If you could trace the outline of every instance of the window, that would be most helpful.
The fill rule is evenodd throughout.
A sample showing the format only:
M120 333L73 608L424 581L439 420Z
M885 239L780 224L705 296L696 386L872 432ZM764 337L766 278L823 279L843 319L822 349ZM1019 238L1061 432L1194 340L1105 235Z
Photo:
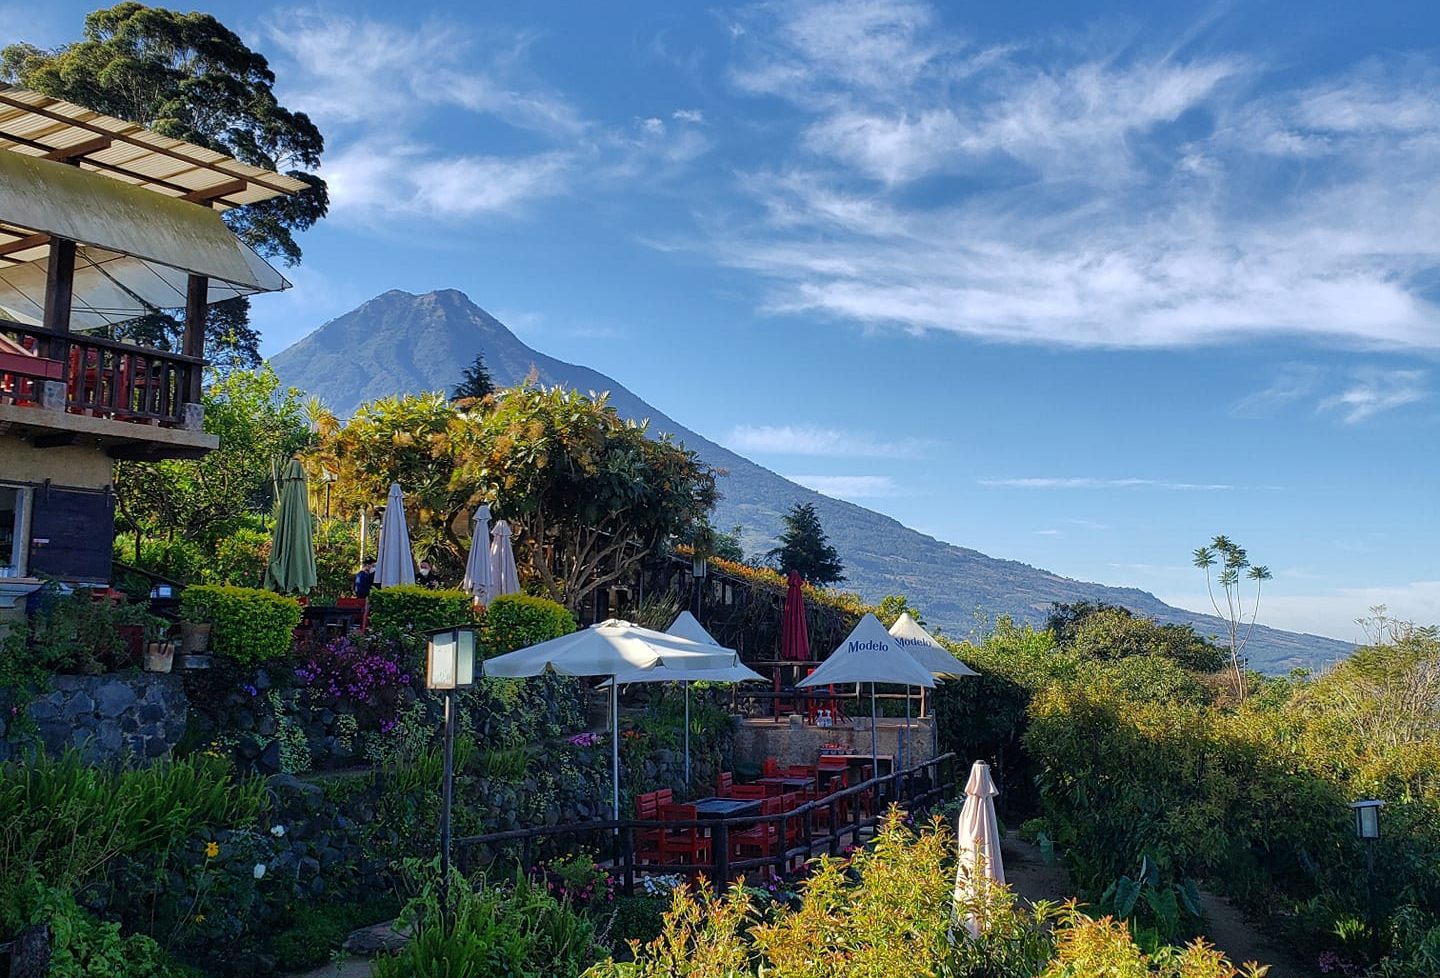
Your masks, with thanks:
M25 573L27 506L30 492L24 488L0 484L0 579L22 577Z

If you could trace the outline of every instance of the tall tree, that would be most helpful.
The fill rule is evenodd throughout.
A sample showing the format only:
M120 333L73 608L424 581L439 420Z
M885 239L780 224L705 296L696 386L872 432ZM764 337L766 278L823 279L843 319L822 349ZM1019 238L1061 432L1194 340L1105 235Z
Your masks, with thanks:
M1208 593L1217 614L1226 623L1228 648L1236 682L1237 694L1243 700L1246 694L1243 653L1256 623L1262 583L1273 576L1267 566L1252 564L1245 549L1223 535L1216 535L1209 546L1198 547L1193 553L1193 564L1205 572ZM1247 623L1245 611L1247 600L1244 590L1246 580L1253 586L1253 603ZM1215 583L1219 584L1226 601L1224 608L1219 605L1214 588ZM1218 566L1219 570L1212 583L1212 570Z
M493 393L496 387L484 362L483 354L477 353L471 364L463 370L461 380L452 390L452 401L478 400Z
M810 503L796 503L783 518L785 528L779 539L779 545L767 554L779 567L782 572L797 571L809 583L819 586L842 582L846 579L838 553L829 542L814 506Z
M49 51L21 42L0 50L0 78L235 157L243 162L283 172L310 185L310 190L291 197L280 197L228 211L224 219L242 240L265 256L294 266L302 254L293 234L309 228L328 212L326 183L314 173L324 149L323 138L308 116L281 106L273 93L275 78L266 60L210 14L179 12L128 1L86 15L82 39ZM248 324L248 303L242 298L213 306L207 330L207 349L222 363L251 367L259 363L258 337ZM176 349L182 329L174 310L155 310L152 315L118 329L116 334Z

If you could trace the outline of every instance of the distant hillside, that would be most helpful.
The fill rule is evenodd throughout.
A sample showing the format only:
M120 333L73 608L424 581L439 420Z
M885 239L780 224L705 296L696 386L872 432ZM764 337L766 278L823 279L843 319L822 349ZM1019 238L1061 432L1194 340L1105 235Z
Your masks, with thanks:
M746 552L768 549L779 530L781 514L797 501L813 502L846 565L849 587L874 601L888 593L904 593L950 635L969 634L977 610L1037 623L1044 618L1051 602L1089 599L1119 604L1162 621L1193 623L1202 634L1220 634L1221 620L1173 608L1145 591L1076 581L1015 561L999 559L919 533L886 516L802 487L692 432L605 375L534 351L460 291L442 290L420 296L392 290L323 326L270 360L282 380L315 395L344 417L365 401L392 394L448 389L479 351L499 385L518 383L534 368L543 384L561 384L585 391L610 391L611 402L623 416L651 420L654 431L674 434L709 463L728 472L716 518L717 526L744 525ZM1261 627L1256 629L1248 650L1256 667L1273 673L1325 663L1348 654L1351 646L1337 640Z

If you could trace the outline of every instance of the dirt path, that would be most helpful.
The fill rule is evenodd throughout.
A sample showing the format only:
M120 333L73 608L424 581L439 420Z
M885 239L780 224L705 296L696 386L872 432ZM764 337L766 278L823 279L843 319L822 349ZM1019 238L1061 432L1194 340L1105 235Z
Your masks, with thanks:
M347 956L343 959L302 974L292 976L292 978L370 978L373 971L371 960Z

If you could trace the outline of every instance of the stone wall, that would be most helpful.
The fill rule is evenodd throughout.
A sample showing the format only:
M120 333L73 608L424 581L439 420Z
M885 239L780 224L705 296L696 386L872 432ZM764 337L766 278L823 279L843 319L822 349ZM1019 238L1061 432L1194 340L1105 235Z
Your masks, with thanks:
M114 760L129 755L142 764L167 755L186 729L189 705L182 683L177 675L153 673L127 673L90 676L54 675L50 691L40 695L28 704L27 711L47 752L55 755L68 747L77 747L92 764Z
M740 722L735 735L734 753L736 764L758 769L766 757L774 757L782 768L791 765L815 766L823 745L833 743L845 744L851 753L868 755L871 751L870 717L861 717L853 724L824 728L799 722L747 719ZM906 767L914 767L934 756L931 718L912 719L910 731L904 731L904 720L881 717L876 732L877 754L899 758L901 737L905 734L904 761Z

